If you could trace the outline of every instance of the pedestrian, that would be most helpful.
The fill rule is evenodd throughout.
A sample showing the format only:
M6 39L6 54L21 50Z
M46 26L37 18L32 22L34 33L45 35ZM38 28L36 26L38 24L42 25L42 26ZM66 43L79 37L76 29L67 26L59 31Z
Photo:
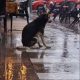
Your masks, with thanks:
M69 5L70 7L70 2L69 1L65 1L61 3L60 9L60 13L59 18L61 23L65 20L66 23L67 19L67 18L69 14L69 9L70 9Z
M50 14L51 12L52 14L54 7L54 3L51 1L49 5Z
M27 20L27 23L29 23L29 19L28 8L29 0L25 0L27 1L24 1L24 9Z

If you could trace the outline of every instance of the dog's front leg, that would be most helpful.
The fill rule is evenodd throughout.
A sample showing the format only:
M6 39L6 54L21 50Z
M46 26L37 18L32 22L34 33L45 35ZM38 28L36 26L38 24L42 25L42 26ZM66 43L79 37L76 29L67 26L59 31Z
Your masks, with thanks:
M44 37L42 33L40 35L41 40L43 44L46 48L51 48L45 44Z
M39 48L43 46L40 44L39 36L40 37L38 33L37 35L37 42L39 46Z
M42 46L38 40L39 49L41 46L42 48Z

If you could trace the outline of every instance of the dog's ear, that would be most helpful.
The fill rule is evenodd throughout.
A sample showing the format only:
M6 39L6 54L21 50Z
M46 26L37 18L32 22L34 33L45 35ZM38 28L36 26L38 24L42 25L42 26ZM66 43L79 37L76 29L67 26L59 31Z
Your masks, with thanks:
M51 12L48 10L46 14L47 14L48 17L50 17Z
M49 15L51 14L51 12L48 8L46 13Z

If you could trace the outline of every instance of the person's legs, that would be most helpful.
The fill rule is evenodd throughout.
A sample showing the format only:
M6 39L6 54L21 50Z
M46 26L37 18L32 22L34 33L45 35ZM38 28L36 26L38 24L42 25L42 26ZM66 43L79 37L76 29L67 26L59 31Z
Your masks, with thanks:
M27 19L27 23L29 23L29 17L28 10L25 10L26 17Z

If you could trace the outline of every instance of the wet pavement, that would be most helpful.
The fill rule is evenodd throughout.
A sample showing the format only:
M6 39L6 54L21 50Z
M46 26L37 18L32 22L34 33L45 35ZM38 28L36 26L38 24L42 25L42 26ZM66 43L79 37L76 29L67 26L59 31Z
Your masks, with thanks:
M47 45L51 47L50 49L46 49L43 47L40 49L30 49L22 50L24 49L18 50L14 48L18 46L22 47L21 38L21 31L26 24L26 20L22 18L14 18L13 25L13 32L8 31L8 33L6 34L1 33L0 46L0 80L80 80L80 46L80 39L79 28L77 27L75 28L78 28L78 31L73 30L68 28L67 27L68 24L63 24L65 23L60 24L58 20L54 21L51 23L47 23L45 30L45 33L44 38ZM8 20L8 29L10 29L10 23ZM37 46L36 44L35 46Z

